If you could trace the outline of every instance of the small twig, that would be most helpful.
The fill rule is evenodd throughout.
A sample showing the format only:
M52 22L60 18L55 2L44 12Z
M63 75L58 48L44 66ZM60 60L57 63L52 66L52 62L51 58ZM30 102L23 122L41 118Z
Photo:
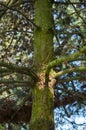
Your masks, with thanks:
M55 1L52 3L57 4L62 4L66 5L73 4L77 5L81 4L85 4L85 2L73 2L69 3L71 2L65 2Z
M83 18L77 11L77 10L70 0L68 0L69 2L73 7L78 16L82 19L85 24L86 24L86 22Z
M26 20L32 24L37 28L39 28L32 20L28 19L26 15L20 11L10 6L10 7L5 4L2 3L0 4L6 8L5 11L5 12L9 9L13 11L17 11L19 14L23 14L22 15Z

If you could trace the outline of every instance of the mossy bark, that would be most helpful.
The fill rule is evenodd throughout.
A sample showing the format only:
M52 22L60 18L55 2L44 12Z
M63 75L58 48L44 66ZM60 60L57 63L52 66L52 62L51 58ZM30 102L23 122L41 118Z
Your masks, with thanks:
M31 120L30 123L30 130L54 130L54 126L53 109L53 90L51 85L51 87L45 86L45 73L46 67L48 64L53 58L53 34L52 30L53 26L52 7L52 5L50 1L48 0L36 0L34 1L34 5L35 11L34 9L35 14L35 18L34 22L38 27L39 28L35 27L34 32L34 64L37 71L37 73L40 79L36 85L33 89L33 94L32 92L33 97L32 114Z
M40 82L38 82L36 87L34 88L33 93L33 102L32 111L32 115L30 125L30 130L54 130L54 125L53 110L53 106L54 108L53 101L53 93L54 92L50 91L50 88L45 86L44 83L44 77L41 78L41 77L40 76L41 80L40 78ZM42 72L41 75L43 74Z
M40 66L47 63L51 61L53 57L53 30L52 32L53 26L52 10L52 6L51 2L48 1L50 0L35 0L35 6L34 4L35 11L34 9L35 15L35 21L34 19L36 26L37 24L38 28L36 27L35 26L34 33L34 60L35 64L39 69L40 67Z

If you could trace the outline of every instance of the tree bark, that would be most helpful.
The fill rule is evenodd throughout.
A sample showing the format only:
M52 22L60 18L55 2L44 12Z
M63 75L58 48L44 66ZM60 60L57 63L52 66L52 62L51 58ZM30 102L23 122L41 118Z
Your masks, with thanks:
M43 73L44 72L40 73L39 78L40 76L40 80L37 84L33 91L33 100L32 111L32 115L30 125L31 130L41 130L39 129L44 130L54 130L54 124L53 111L54 107L53 102L53 93L52 89L49 89L51 88L45 86L44 78L45 78Z
M32 111L32 115L30 123L30 130L54 130L54 125L53 110L54 106L53 99L53 91L52 86L48 87L49 86L45 86L45 71L46 67L48 64L53 58L53 34L52 30L53 26L52 7L52 5L50 1L48 0L35 0L34 5L35 11L34 9L35 15L35 23L38 27L37 29L35 26L34 33L34 62L37 73L39 77L39 80L36 85L33 89L33 94L32 92L33 98Z
M52 60L53 56L53 30L52 32L53 24L52 9L52 4L48 1L50 0L42 0L44 1L39 0L35 0L34 9L35 7L34 13L35 11L35 21L34 19L35 24L39 27L37 29L35 26L34 31L34 59L35 65L39 68L44 64L46 64Z

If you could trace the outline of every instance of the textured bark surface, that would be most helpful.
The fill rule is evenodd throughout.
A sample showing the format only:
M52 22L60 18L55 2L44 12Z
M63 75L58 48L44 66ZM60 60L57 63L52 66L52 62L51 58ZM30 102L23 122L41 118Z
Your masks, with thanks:
M35 27L34 32L34 62L37 72L38 76L40 80L39 81L36 85L33 90L33 95L32 100L33 98L32 111L32 115L30 123L30 130L54 130L54 126L53 109L54 105L53 104L53 92L51 92L50 88L45 86L45 69L48 64L53 58L53 34L52 30L53 26L52 9L52 3L48 0L35 0L34 4L35 12L35 19L34 21L38 28Z
M40 72L39 78L40 76L40 81L38 82L36 87L34 88L33 93L33 101L32 110L32 114L30 126L31 126L31 130L40 130L38 129L45 130L54 130L54 125L53 110L54 106L53 101L53 91L52 93L51 88L45 86L45 77L43 71L41 74Z
M48 1L50 0L42 0L44 1L39 0L35 0L35 5L34 3L35 12L34 10L35 14L35 24L40 28L36 28L35 26L34 33L34 60L35 64L39 69L41 65L46 64L50 61L52 60L53 56L53 30L52 32L53 24L52 9L52 3Z

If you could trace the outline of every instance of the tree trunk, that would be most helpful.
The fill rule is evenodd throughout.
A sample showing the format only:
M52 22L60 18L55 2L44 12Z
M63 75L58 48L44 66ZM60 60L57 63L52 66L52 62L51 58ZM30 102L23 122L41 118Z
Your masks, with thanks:
M50 1L48 0L35 0L34 5L35 11L34 9L35 15L35 23L38 27L37 29L35 26L34 33L34 62L36 70L40 80L39 81L36 85L33 90L33 100L32 111L32 115L30 123L30 130L54 130L54 126L53 109L53 95L52 86L50 87L45 86L45 71L46 67L48 64L53 58L53 34L52 30L53 26L52 7L52 5Z
M52 4L48 1L50 0L35 0L35 8L34 6L35 10L35 23L38 27L37 29L35 26L34 33L34 60L35 64L39 69L43 64L47 64L50 60L51 61L53 57L53 30L52 32L53 24L52 9Z
M31 130L54 130L54 126L53 111L53 92L49 90L51 89L47 87L44 85L44 77L43 73L44 72L40 73L39 78L40 76L40 82L38 82L36 87L34 88L33 93L33 99L32 114L30 126Z

